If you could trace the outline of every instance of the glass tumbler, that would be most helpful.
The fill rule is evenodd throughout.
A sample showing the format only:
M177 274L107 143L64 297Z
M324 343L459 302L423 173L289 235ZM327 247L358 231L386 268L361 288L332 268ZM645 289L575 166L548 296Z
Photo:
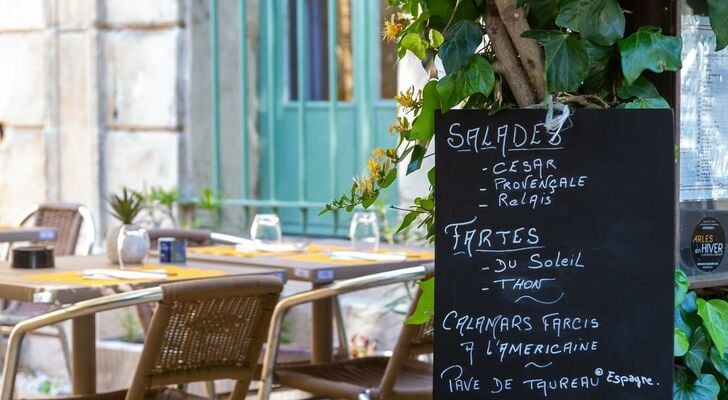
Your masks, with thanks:
M275 214L256 214L252 222L250 233L251 239L260 243L277 245L281 243L282 239L281 223L279 217Z
M352 218L350 228L349 234L352 244L352 248L356 251L369 252L373 252L378 250L380 238L379 226L376 214L377 213L369 211L365 212L362 211L354 213Z

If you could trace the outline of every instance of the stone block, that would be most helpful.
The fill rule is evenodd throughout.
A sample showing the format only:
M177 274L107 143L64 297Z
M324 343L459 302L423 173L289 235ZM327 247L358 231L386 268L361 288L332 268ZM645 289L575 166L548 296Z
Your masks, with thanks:
M81 29L90 27L93 23L95 15L96 4L96 0L55 0L56 2L58 21L59 26L64 29Z
M0 0L0 27L0 31L35 30L43 29L46 26L44 4L47 2L43 0Z
M104 48L107 61L105 68L105 88L107 99L106 117L109 125L115 129L135 128L168 129L177 127L179 123L178 118L178 41L180 33L178 29L159 31L120 31L106 32L104 36Z
M46 188L47 184L45 170L46 166L45 145L44 134L40 131L18 131L6 128L4 140L0 144L0 192L2 196L0 203L0 224L15 224L30 207L46 200Z
M178 166L179 142L180 134L173 132L137 132L115 131L108 134L106 150L106 157L108 190L112 192L118 192L125 186L138 190L155 186L167 188L178 187Z
M103 3L105 7L106 22L110 24L151 24L174 23L180 22L180 0L107 0Z
M60 103L59 108L59 123L62 129L73 128L88 129L95 119L92 115L92 107L94 88L90 87L91 73L90 69L91 59L91 45L89 36L83 32L60 33L58 41L60 58L67 61L59 63L57 67L59 76L58 82Z
M44 122L45 102L45 84L44 61L45 53L43 33L14 33L12 34L0 34L0 54L4 55L0 67L0 95L0 120L10 125L42 126Z

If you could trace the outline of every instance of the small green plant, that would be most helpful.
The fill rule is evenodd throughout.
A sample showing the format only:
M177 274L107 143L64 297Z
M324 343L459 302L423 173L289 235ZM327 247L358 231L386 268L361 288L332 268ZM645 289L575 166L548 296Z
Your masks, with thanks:
M718 298L700 298L695 291L688 291L689 280L681 270L675 270L675 317L674 340L675 370L673 392L673 399L698 400L715 400L728 398L728 359L726 350L728 349L728 302Z
M178 192L176 188L172 188L168 190L161 187L151 187L147 192L143 194L144 207L153 226L159 226L163 223L164 219L168 219L172 224L173 226L177 226L177 221L175 215L174 210L179 198Z
M39 385L37 391L41 394L49 395L50 394L53 387L53 385L51 381L47 379L44 379Z
M141 328L140 324L135 316L132 312L128 311L122 316L120 322L123 332L121 338L124 342L137 343L143 342L143 337L141 334Z
M141 211L143 210L144 204L142 195L137 192L126 187L123 187L121 195L115 194L111 194L109 197L108 202L111 208L111 214L123 224L132 224Z
M195 206L202 210L207 214L210 221L212 222L213 226L217 226L219 212L220 212L222 200L222 196L218 193L213 192L209 187L205 187L201 195L196 202ZM195 222L194 226L201 226L203 222L198 219Z

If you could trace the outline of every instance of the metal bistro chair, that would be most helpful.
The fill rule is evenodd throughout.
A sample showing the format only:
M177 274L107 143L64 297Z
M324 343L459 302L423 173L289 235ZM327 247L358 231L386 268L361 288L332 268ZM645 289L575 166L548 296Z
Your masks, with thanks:
M398 341L391 357L367 357L334 362L325 364L284 367L275 366L283 315L288 308L303 303L333 297L345 293L383 285L425 278L431 274L431 267L419 266L381 273L339 282L314 290L294 295L281 300L274 311L267 341L268 349L265 354L258 400L268 400L274 379L282 386L295 388L326 397L358 400L383 399L427 400L432 399L432 365L415 359L418 355L432 352L432 325L403 325ZM410 309L411 314L421 294L419 288Z
M57 203L49 203L36 206L30 209L17 225L22 226L41 226L57 228L57 240L50 242L34 242L38 244L53 246L55 255L87 255L91 252L95 239L95 226L92 214L85 206L77 204ZM31 303L16 301L10 301L5 308L0 311L0 333L6 336L15 325L29 318L51 311L54 306L47 304ZM69 375L71 375L69 347L63 326L55 325L51 327L55 332L37 332L35 334L59 338ZM0 355L4 356L4 350L0 344ZM3 256L7 260L7 253ZM8 251L12 246L7 246Z
M130 389L95 395L80 395L68 397L74 399L126 399L130 400L151 399L187 399L200 398L164 386L219 379L232 379L237 382L230 398L234 400L244 399L254 373L273 310L282 289L282 281L272 276L241 276L235 277L213 278L161 285L157 287L113 295L86 301L24 321L14 328L9 340L3 375L2 400L12 400L21 344L24 337L29 331L70 319L109 310L151 302L158 303Z
M205 246L213 244L250 244L251 240L236 236L202 229L178 228L151 228L147 229L153 247L158 239L164 237L187 240L189 246ZM278 352L278 365L301 365L310 363L311 356L309 350L290 345L281 347ZM338 299L334 301L335 313L335 320L337 329L339 345L339 352L336 356L340 359L348 356L348 344L340 305ZM152 304L143 304L137 307L137 313L141 324L145 332L149 331L149 322L154 310ZM206 382L207 393L211 396L216 394L214 382ZM262 369L262 361L256 371L255 377L258 378Z

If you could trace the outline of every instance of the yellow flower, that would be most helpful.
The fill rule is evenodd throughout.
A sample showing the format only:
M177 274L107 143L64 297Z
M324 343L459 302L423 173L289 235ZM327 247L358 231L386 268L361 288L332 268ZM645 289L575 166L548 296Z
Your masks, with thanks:
M401 92L397 95L394 98L401 108L406 109L414 109L422 107L422 98L423 94L421 89L415 95L415 90L414 86L412 86L405 91Z
M385 151L381 148L377 148L373 150L372 153L375 157L381 157L385 155Z
M404 28L403 20L401 19L395 21L395 15L393 14L390 21L384 20L384 28L382 32L382 36L383 40L390 42L395 42L398 36Z
M396 149L388 149L386 153L387 157L391 159L396 159L397 157Z
M368 166L370 173L371 177L376 180L382 179L381 178L382 169L382 165L377 159L371 158L370 158L368 162Z

